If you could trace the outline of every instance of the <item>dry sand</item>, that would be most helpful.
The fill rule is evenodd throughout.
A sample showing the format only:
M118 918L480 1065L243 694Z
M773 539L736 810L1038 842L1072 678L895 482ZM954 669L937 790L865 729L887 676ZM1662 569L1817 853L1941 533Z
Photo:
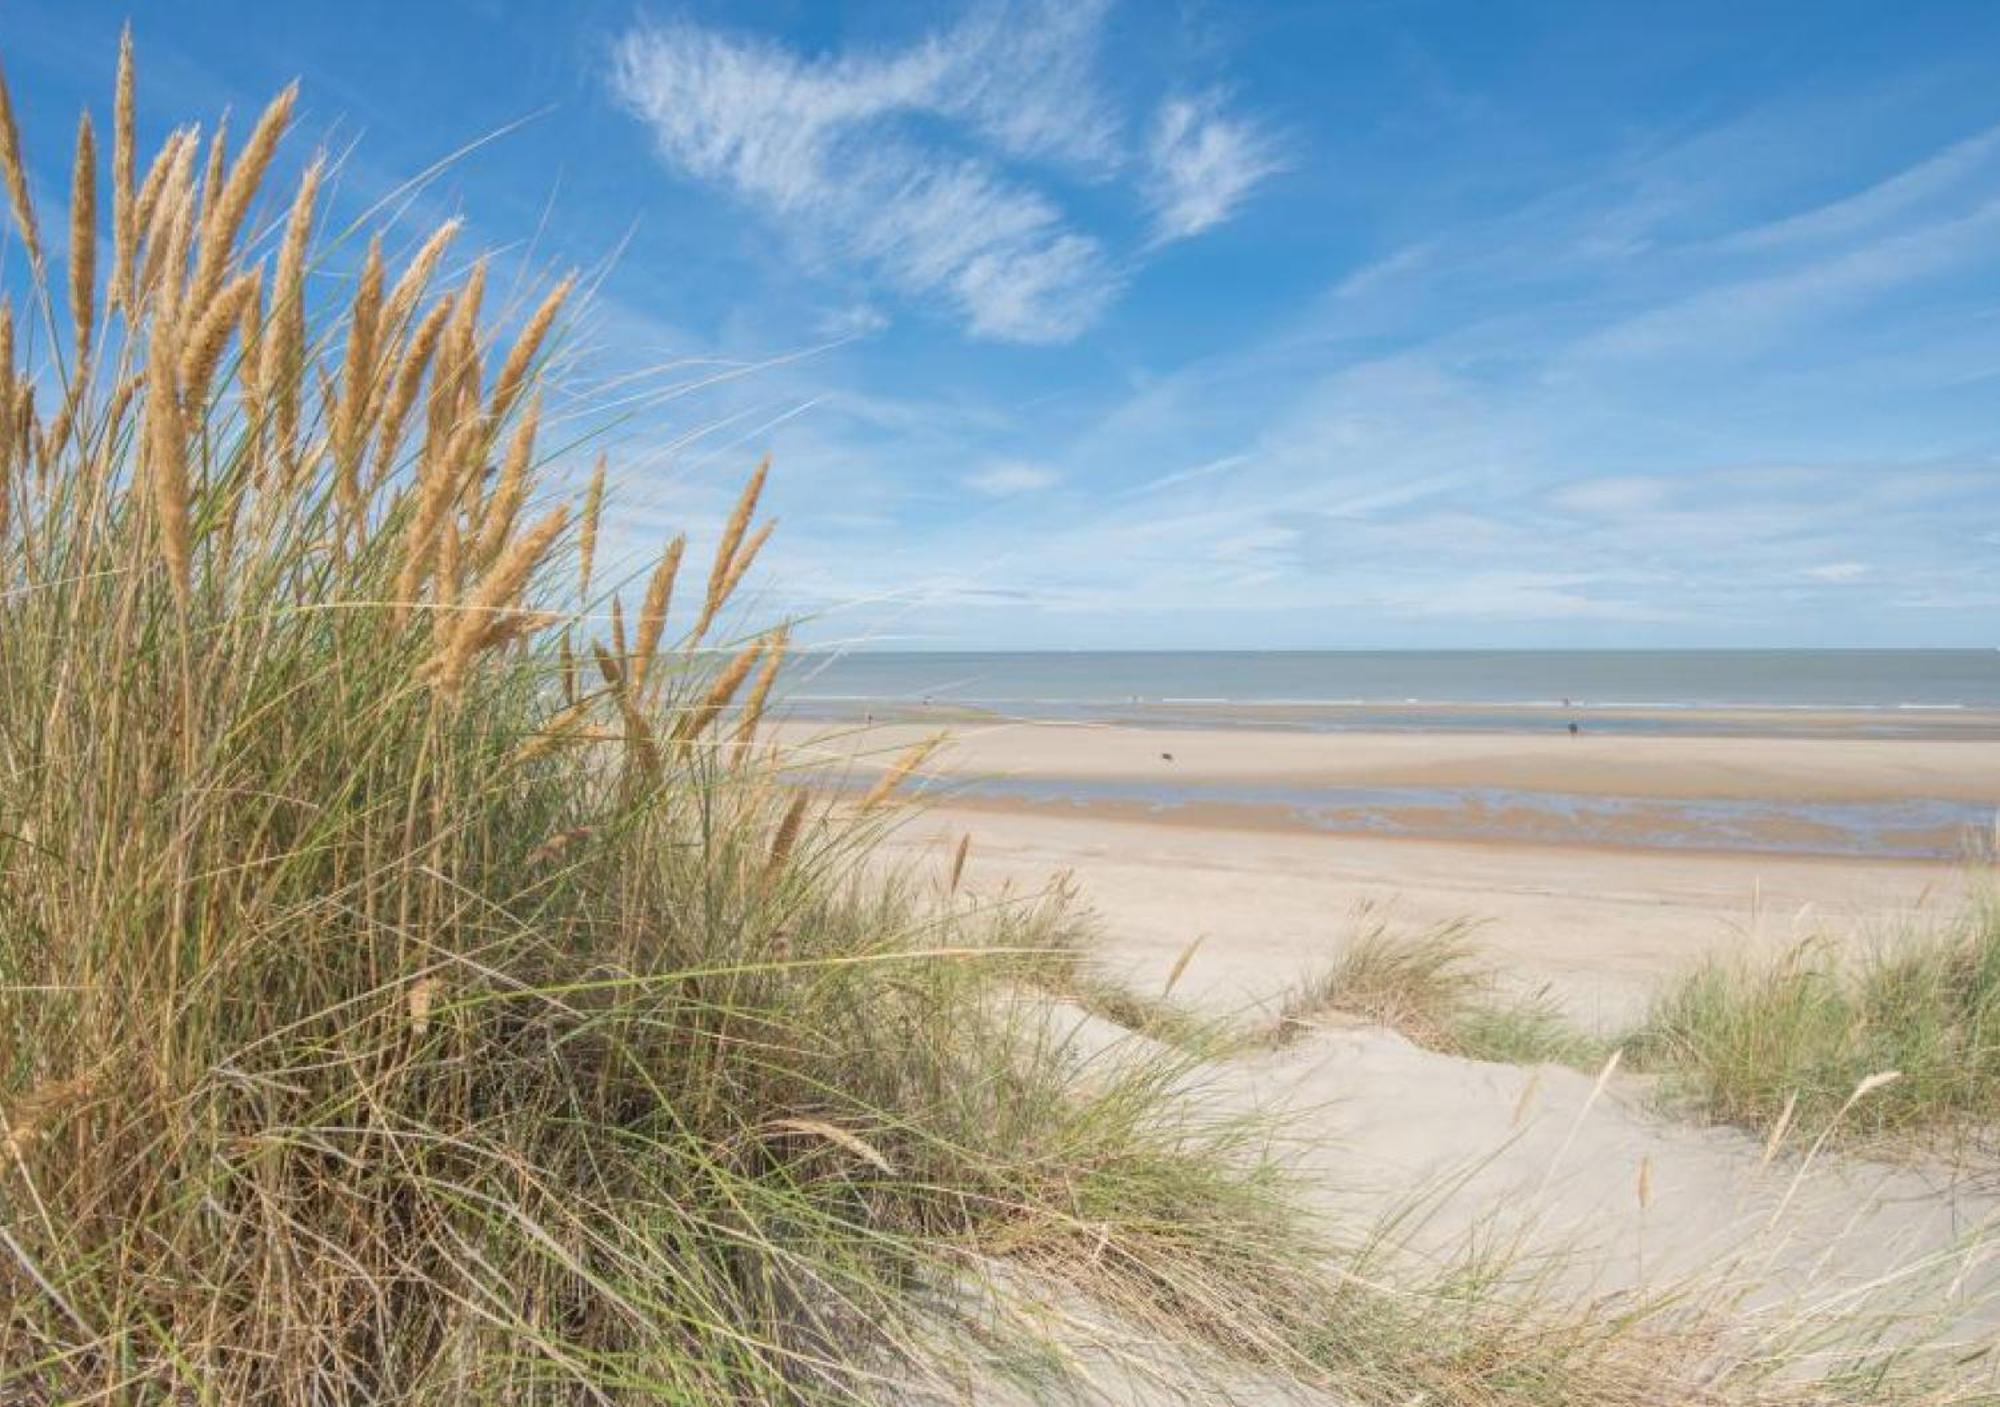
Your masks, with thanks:
M969 873L983 890L1039 890L1057 873L1072 871L1100 923L1102 963L1143 991L1157 991L1190 941L1203 940L1176 993L1211 1010L1237 1010L1270 1000L1351 937L1364 904L1413 929L1466 918L1478 923L1477 940L1515 985L1528 990L1548 983L1577 1020L1609 1028L1636 1018L1651 991L1710 952L1773 951L1808 935L1827 934L1844 941L1891 940L1912 926L1951 918L1969 886L1966 872L1953 866L1626 850L1368 838L1300 832L1246 831L1027 811L938 808L912 815L897 836L904 853L941 859L962 833L973 835Z
M1747 1324L1849 1312L1908 1296L1961 1332L1987 1336L2000 1319L1995 1180L1934 1161L1890 1165L1829 1153L1805 1163L1795 1147L1767 1163L1757 1136L1675 1120L1653 1108L1642 1080L1471 1062L1416 1048L1394 1032L1331 1022L1281 1052L1236 1057L1199 1072L1204 1098L1279 1114L1307 1195L1335 1228L1363 1228L1418 1207L1402 1227L1409 1254L1446 1259L1472 1245L1515 1244L1533 1259L1547 1251L1556 1289L1592 1295L1702 1280L1703 1294L1740 1295ZM1124 808L963 801L913 810L896 835L902 856L940 865L964 832L973 835L969 880L977 897L1036 890L1068 871L1100 919L1098 962L1141 992L1158 992L1191 940L1202 939L1174 994L1214 1012L1262 1009L1353 934L1363 905L1408 928L1466 919L1510 983L1552 991L1574 1018L1610 1031L1630 1024L1661 985L1709 953L1768 954L1805 939L1885 943L1954 918L1977 878L1960 864L1641 848L1612 833L1575 846L1326 834L1270 814L1247 826L1197 807L1150 819ZM968 729L925 767L936 778L997 776L1378 787L1505 788L1614 797L1772 801L2000 800L2000 744L1937 736L1899 739L1275 733L999 724ZM821 737L824 763L866 771L924 734L914 728ZM1067 1015L1083 1058L1107 1058L1139 1038L1082 1013Z
M1282 1155L1335 1235L1387 1231L1397 1256L1445 1268L1471 1249L1512 1261L1517 1282L1556 1302L1675 1287L1710 1310L1764 1326L1916 1316L1955 1338L1987 1339L2000 1324L2000 1192L1991 1176L1934 1160L1888 1163L1791 1145L1768 1156L1759 1139L1732 1128L1695 1126L1664 1117L1649 1106L1644 1083L1610 1072L1602 1078L1555 1066L1525 1067L1461 1060L1417 1048L1394 1032L1333 1022L1285 1049L1210 1066L1189 1082L1189 1096L1214 1108L1274 1115ZM1084 1062L1115 1062L1145 1039L1072 1009L1058 1008L1060 1028Z

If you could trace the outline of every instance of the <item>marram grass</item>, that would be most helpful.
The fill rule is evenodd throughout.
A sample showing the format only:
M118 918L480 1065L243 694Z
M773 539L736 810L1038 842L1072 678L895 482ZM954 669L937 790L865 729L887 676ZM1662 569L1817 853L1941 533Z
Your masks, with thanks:
M1873 951L1846 951L1812 940L1775 959L1756 963L1710 960L1659 997L1633 1042L1640 1062L1665 1074L1670 1093L1717 1119L1808 1141L1828 1133L1848 1143L1965 1143L1990 1162L2000 1128L2000 909L1989 894L1940 932L1909 936Z
M51 274L12 105L0 105L0 156L13 216L0 329L0 1401L679 1402L858 1399L959 1380L968 1359L1006 1357L969 1288L995 1263L1050 1269L1138 1312L1169 1291L1186 1307L1240 1267L1296 1265L1268 1189L1136 1077L1087 1086L996 997L990 923L929 913L892 887L855 881L856 823L780 783L755 729L784 652L782 631L738 642L716 671L698 654L757 555L759 468L674 639L677 538L649 581L631 641L594 639L570 570L591 567L606 501L600 473L579 512L552 494L537 444L544 367L573 283L558 280L507 340L493 336L482 262L444 278L453 226L414 239L406 260L369 238L339 307L320 296L322 162L271 189L293 94L273 102L234 155L189 127L148 160L135 150L130 48L119 57L107 249L97 248L98 158L88 125L76 149L65 291Z

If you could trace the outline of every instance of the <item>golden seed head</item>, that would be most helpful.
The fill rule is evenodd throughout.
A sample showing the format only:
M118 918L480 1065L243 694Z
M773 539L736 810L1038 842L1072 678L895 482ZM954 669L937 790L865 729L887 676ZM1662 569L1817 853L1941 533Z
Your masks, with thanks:
M172 296L178 296L178 271L168 278L172 252L177 243L174 232L177 219L184 220L192 182L192 163L197 140L192 131L183 133L169 155L163 151L161 164L155 166L159 181L154 186L150 176L148 192L144 192L146 252L139 278L138 297L153 298L160 294L165 283L172 283ZM184 260L185 245L179 247Z
M260 340L258 375L259 401L274 412L281 458L288 461L296 441L300 395L305 355L304 275L319 185L323 174L323 161L316 157L304 172L290 208L276 266L268 321Z
M921 765L942 742L942 737L934 737L920 742L900 756L865 795L861 803L862 811L871 810L887 802L898 789Z
M196 305L204 304L219 286L234 242L257 189L261 183L292 113L298 90L296 82L282 91L265 109L203 221L202 244L194 282ZM218 133L216 150L220 151L221 137Z
M96 268L96 149L93 129L87 112L80 118L72 179L70 208L70 299L76 362L79 378L88 364L94 319Z
M412 333L390 382L378 427L375 476L378 481L388 474L402 441L404 429L443 329L452 312L453 295L448 293L439 298Z
M224 182L226 145L227 114L218 122L216 131L210 142L209 153L201 184L201 223L204 230L212 216Z
M491 400L490 413L496 421L504 418L516 399L532 368L541 344L574 285L576 277L572 274L562 279L532 314L510 351L496 380Z
M637 624L636 650L634 674L642 689L647 681L662 637L670 606L673 587L685 547L685 536L677 535L665 550L650 579Z
M785 867L795 846L809 801L809 795L801 789L795 796L776 830L767 864L767 873L775 875Z
M719 612L727 596L725 585L730 579L735 557L753 515L769 469L770 461L768 454L760 462L741 494L719 540L711 570L703 613L694 635L698 638Z
M540 398L535 397L511 437L494 493L484 506L480 531L475 550L475 561L484 566L498 557L514 527L526 489L540 417Z
M716 602L718 610L730 600L741 581L755 561L761 550L775 529L776 520L769 520L758 529L735 555L727 575L723 581Z
M462 223L455 217L444 221L430 236L411 259L386 299L383 323L384 331L391 337L399 335L429 283L442 256Z
M453 634L442 652L437 673L438 688L448 697L456 694L491 624L494 613L511 608L534 570L568 522L568 507L559 506L513 542L459 610Z
M192 410L204 401L215 370L230 335L238 326L244 307L258 289L259 273L252 271L239 275L220 291L194 325L182 348L179 371L184 403Z
M151 487L163 554L176 597L185 609L191 594L191 543L186 433L173 369L178 361L172 322L164 317L154 319L148 356L146 419L147 474Z
M332 435L337 491L348 515L358 518L361 510L360 464L369 430L368 410L376 378L377 337L382 310L384 273L380 235L370 241L349 314L348 339L341 374L341 388L335 409Z
M767 640L764 665L745 704L736 732L736 743L746 751L752 741L781 668L789 640L789 629L782 627Z
M589 595L599 523L603 505L607 467L606 457L601 452L597 459L585 501L579 539L579 552L580 596L587 599Z
M763 641L757 641L741 650L717 676L698 705L684 716L675 730L675 738L683 740L692 740L704 732L719 712L729 704L763 651Z
M129 22L121 33L115 97L113 169L113 266L108 303L129 308L137 234L135 176L136 133L134 55Z
M4 73L0 73L0 179L4 179L15 221L29 255L30 262L39 275L42 264L42 253L19 134Z

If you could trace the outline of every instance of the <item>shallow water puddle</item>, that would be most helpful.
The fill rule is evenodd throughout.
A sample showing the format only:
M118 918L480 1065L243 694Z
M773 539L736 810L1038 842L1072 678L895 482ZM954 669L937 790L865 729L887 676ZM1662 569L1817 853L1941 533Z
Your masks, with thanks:
M1781 802L1739 799L1667 800L1489 788L1384 788L1275 786L1098 779L991 778L952 781L933 790L934 795L972 801L989 800L1041 806L1107 807L1190 820L1251 825L1280 823L1339 833L1560 844L1590 844L1919 860L1955 860L1989 849L1995 828L1995 807L1973 802L1933 799L1851 802Z

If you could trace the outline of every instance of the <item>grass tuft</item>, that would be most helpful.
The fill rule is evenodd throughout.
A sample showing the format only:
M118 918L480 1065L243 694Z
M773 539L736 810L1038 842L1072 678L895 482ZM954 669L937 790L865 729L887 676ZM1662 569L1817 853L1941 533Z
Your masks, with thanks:
M1668 1090L1716 1119L1766 1131L1780 1121L1812 1138L1837 1123L1841 1137L1863 1141L1910 1133L1989 1139L2000 1118L2000 910L1990 901L1976 906L1947 931L1858 954L1841 953L1818 941L1803 943L1775 962L1711 961L1687 977L1657 1002L1632 1046L1639 1065L1665 1074ZM1871 1079L1865 1097L1852 1097Z
M1332 962L1295 985L1285 997L1265 1039L1279 1044L1297 1038L1330 1012L1392 1028L1420 1046L1459 1057L1505 1063L1560 1063L1587 1070L1599 1067L1610 1052L1608 1043L1571 1025L1546 990L1523 997L1502 994L1495 974L1482 960L1469 923L1457 922L1414 934L1396 931L1383 917L1364 913L1362 930Z

